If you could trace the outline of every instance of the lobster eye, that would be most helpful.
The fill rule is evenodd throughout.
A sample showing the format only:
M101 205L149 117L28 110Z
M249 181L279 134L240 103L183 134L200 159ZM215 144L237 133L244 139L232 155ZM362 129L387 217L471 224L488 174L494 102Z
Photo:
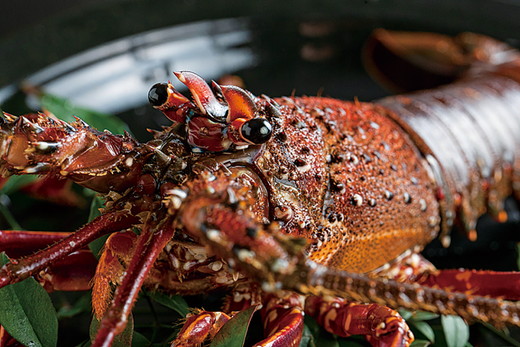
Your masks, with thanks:
M154 85L153 85L149 91L148 93L148 97L149 103L153 105L154 106L160 106L164 104L167 100L168 98L168 84L164 83L158 83Z
M249 120L243 124L240 130L242 137L246 140L254 144L259 144L264 143L270 139L272 132L272 127L270 123L266 119L260 118L255 118L250 120Z

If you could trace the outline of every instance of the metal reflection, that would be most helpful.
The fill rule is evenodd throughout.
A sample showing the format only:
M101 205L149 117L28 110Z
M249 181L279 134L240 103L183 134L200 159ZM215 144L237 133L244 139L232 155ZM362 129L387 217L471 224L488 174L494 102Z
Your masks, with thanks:
M252 50L248 45L252 40L248 22L244 19L224 19L222 20L206 21L174 26L130 36L97 47L78 54L50 66L26 78L22 84L38 87L47 92L67 99L75 104L102 112L117 113L146 103L147 93L151 85L157 82L172 79L172 70L189 70L196 71L207 79L215 79L223 75L254 65L256 61ZM13 85L0 89L0 103L14 93ZM30 98L29 103L33 106L37 106L36 98Z

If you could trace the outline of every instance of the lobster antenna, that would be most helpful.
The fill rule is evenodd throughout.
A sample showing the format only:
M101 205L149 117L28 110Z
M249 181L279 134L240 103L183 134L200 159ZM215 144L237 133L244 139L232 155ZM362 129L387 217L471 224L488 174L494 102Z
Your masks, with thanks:
M451 292L415 284L403 283L388 279L370 278L365 275L331 269L307 259L302 267L293 273L299 277L297 281L293 278L286 278L285 284L304 294L340 296L360 302L373 302L395 308L402 308L410 310L423 310L446 315L457 315L469 321L480 320L502 328L506 323L520 326L520 303L498 299L470 295L459 292Z

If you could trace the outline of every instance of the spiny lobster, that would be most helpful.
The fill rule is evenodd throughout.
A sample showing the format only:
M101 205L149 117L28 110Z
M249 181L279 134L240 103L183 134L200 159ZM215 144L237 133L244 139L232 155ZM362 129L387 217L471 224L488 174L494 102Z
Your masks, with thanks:
M476 271L437 271L417 253L438 235L449 243L448 231L455 222L461 224L473 240L477 217L487 211L501 220L507 219L502 203L510 194L520 195L520 53L490 38L466 33L454 38L378 31L370 47L373 54L370 66L379 67L404 51L425 50L453 59L445 66L426 61L427 70L414 65L415 74L435 80L434 85L456 75L459 81L437 89L384 99L373 103L347 102L321 97L260 98L239 87L208 84L193 72L177 72L176 77L190 89L191 99L176 91L170 83L154 85L149 94L150 103L173 121L173 125L154 133L154 140L140 144L130 136L97 131L78 119L71 125L47 114L3 115L0 126L0 165L3 176L33 173L64 177L105 195L107 202L102 215L70 235L3 232L0 247L28 236L44 244L59 241L32 255L11 261L0 269L0 288L34 275L48 287L65 288L58 275L42 272L102 235L112 233L106 244L93 279L93 307L101 322L93 346L110 346L115 336L122 331L142 285L175 293L197 293L223 286L235 288L221 313L201 312L188 318L173 345L186 346L202 343L217 332L233 313L261 302L266 338L257 346L297 346L303 332L303 312L314 317L326 330L339 335L364 334L374 346L408 346L414 338L399 313L384 306L459 315L466 319L520 326L520 305L512 300L519 300L519 274ZM398 70L383 69L378 73L405 88L408 82ZM87 287L89 281L81 278L73 287ZM420 47L433 41L437 46ZM110 283L117 285L114 294Z

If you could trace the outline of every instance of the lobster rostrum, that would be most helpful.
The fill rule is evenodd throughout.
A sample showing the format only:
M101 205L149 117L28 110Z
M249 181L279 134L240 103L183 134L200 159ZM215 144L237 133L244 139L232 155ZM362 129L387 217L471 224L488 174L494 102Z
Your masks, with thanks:
M506 219L502 201L511 194L520 195L520 54L500 42L474 34L463 34L455 38L378 31L369 47L374 54L368 65L382 77L405 89L409 81L382 66L388 60L428 43L443 42L453 60L445 65L427 62L413 67L431 80L427 87L451 79L459 81L437 89L384 99L374 103L348 102L322 97L257 97L237 86L209 85L193 72L177 72L176 77L190 89L191 99L181 94L170 84L155 84L149 92L150 103L174 122L162 131L153 131L154 139L142 144L129 136L97 131L78 119L71 125L47 114L4 115L0 127L0 166L3 176L32 173L67 178L104 195L107 202L100 216L72 234L55 234L2 232L1 250L29 235L42 244L57 242L29 256L13 260L0 269L0 287L35 276L49 289L88 287L88 275L68 287L51 268L102 235L110 233L93 277L93 308L101 323L93 346L108 346L124 328L141 286L188 295L224 286L234 289L220 313L200 311L187 319L173 346L192 346L212 337L234 313L261 302L266 337L258 346L297 346L303 331L303 313L313 316L328 331L343 336L363 333L374 346L408 346L414 339L403 319L391 307L459 315L466 319L486 321L496 325L512 324L520 326L519 274L458 270L437 271L417 253L438 235L448 244L448 230L458 222L474 240L477 216L489 211L500 220Z

